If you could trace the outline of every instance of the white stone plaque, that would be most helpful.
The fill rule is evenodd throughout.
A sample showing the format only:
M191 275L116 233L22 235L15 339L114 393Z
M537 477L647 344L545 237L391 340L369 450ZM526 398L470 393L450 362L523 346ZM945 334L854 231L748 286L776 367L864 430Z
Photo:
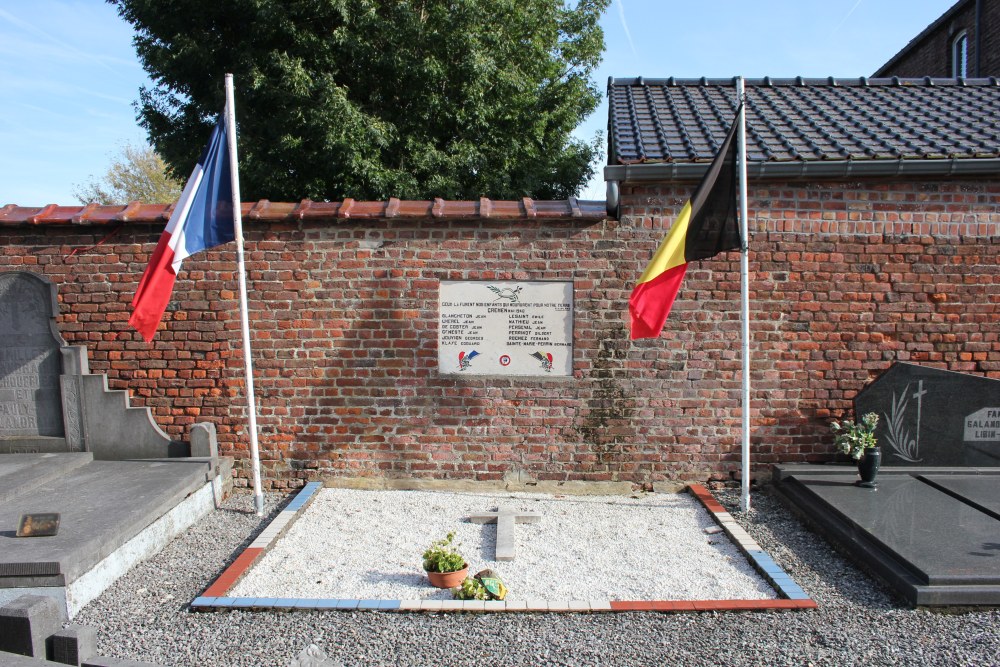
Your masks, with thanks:
M964 441L969 442L1000 442L1000 407L988 407L979 410L967 416L965 420Z
M443 375L462 375L572 376L573 282L531 281L441 281L439 293L439 373Z

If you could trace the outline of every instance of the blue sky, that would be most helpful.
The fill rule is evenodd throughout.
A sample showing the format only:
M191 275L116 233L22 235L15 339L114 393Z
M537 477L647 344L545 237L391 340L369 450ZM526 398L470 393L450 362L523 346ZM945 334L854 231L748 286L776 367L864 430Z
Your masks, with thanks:
M95 177L100 177L125 143L142 144L146 135L136 124L133 104L140 86L148 81L131 48L131 27L119 19L114 8L99 0L9 0L0 4L0 205L77 204L73 189ZM749 77L856 77L870 74L954 3L950 0L703 0L614 0L603 20L608 51L595 79L603 90L608 77L727 77L738 75ZM578 129L579 136L589 137L606 127L606 103ZM583 198L604 199L604 182L599 175L582 193Z

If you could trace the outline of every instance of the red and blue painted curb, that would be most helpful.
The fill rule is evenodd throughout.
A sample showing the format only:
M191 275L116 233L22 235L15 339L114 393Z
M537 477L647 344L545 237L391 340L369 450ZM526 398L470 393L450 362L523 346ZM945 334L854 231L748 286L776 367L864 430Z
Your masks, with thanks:
M285 611L374 610L396 611L529 612L610 612L633 611L682 612L788 610L816 609L818 605L774 561L735 520L704 486L696 484L687 489L699 500L717 523L779 595L779 599L643 601L611 600L582 601L578 600L562 601L541 599L498 601L464 600L383 600L361 599L239 597L226 595L233 587L298 518L323 486L320 481L307 484L264 530L201 595L190 603L191 610L216 611L229 609Z

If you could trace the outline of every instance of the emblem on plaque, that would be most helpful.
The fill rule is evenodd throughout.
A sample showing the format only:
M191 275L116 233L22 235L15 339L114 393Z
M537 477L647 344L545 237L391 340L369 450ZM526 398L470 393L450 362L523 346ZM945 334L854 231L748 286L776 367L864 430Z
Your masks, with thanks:
M475 349L470 352L460 351L458 355L459 367L459 371L464 371L470 368L472 359L480 355Z
M497 301L505 299L512 303L519 302L519 294L523 287L519 285L513 288L500 288L490 284L487 288L497 295Z
M542 368L547 372L551 372L553 367L553 357L551 353L544 353L536 350L531 356L537 359L541 362Z

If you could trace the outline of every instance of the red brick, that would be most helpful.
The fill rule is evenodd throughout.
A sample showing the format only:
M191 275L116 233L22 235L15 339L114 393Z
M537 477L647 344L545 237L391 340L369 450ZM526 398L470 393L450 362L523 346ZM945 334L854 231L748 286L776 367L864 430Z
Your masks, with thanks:
M737 480L740 466L739 256L730 252L692 266L666 328L657 340L628 341L626 304L632 285L690 191L690 185L623 187L622 221L513 222L498 220L304 220L295 226L246 221L250 302L265 488L282 489L328 475L496 480L515 470L539 480L625 481L645 485L664 480L703 482ZM940 368L1000 378L999 188L985 179L934 182L761 183L751 187L752 475L766 474L771 462L820 462L835 459L828 421L850 413L853 395L894 360L927 363ZM150 345L126 326L131 298L159 231L129 224L97 250L64 259L70 247L91 247L106 234L89 226L0 226L0 266L32 269L59 284L60 330L69 343L88 346L92 372L107 373L111 389L130 389L133 405L148 406L169 436L183 440L194 420L215 421L223 453L237 457L237 486L246 487L249 460L234 254L229 248L206 251L187 260L164 324ZM442 279L510 279L575 281L574 378L494 378L441 376L437 368L437 284ZM357 247L375 231L385 243L377 252Z

